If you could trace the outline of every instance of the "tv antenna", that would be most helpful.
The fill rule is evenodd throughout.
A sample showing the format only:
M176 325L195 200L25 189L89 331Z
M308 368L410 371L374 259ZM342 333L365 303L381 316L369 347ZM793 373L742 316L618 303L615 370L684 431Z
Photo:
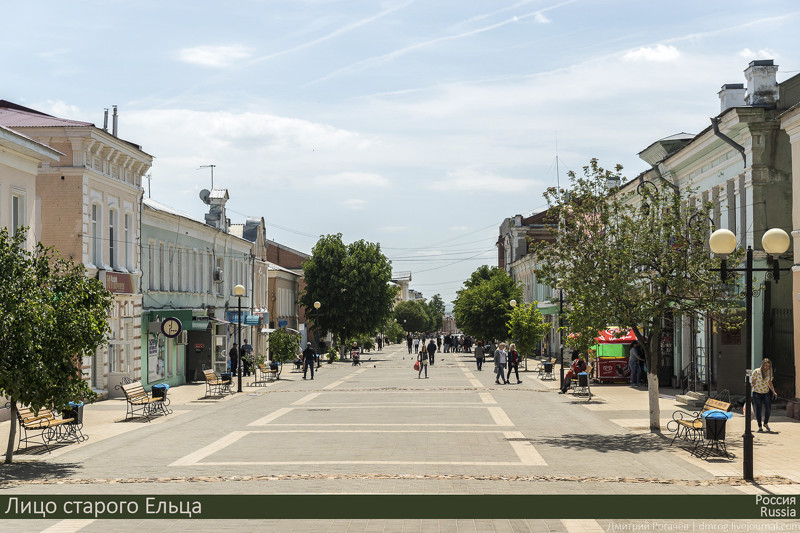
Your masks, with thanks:
M213 164L209 164L211 165L204 165L200 166L197 170L199 170L205 168L210 168L211 170L211 187L212 191L214 189L213 185L214 175L214 168L217 166Z

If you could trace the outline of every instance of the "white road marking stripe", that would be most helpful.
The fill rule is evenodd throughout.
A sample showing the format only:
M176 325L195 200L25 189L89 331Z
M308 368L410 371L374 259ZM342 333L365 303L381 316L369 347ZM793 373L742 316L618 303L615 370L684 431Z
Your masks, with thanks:
M457 424L425 423L410 423L389 424L391 423L314 423L310 424L290 423L285 423L269 424L271 428L276 426L285 427L302 427L306 426L319 427L329 427L350 426L357 427L362 426L375 427L379 426L394 427L413 427L411 426L424 427L430 426L437 427L489 427L496 428L499 424L473 424L469 423ZM507 425L514 425L512 424L504 424Z
M183 457L172 463L168 466L186 466L196 464L204 458L232 444L251 432L246 431L235 431L204 447Z
M340 381L336 381L324 387L323 386L323 390L329 390L335 388L335 387L344 383L344 380L338 380Z
M530 442L526 441L510 441L509 443L512 447L520 459L521 463L525 465L543 466L547 466L546 462L536 450ZM517 438L525 438L522 432L504 432L504 436L508 439Z
M289 412L294 409L290 407L288 408L281 408L259 419L248 424L248 426L258 426L265 425Z
M63 520L44 530L40 533L74 533L94 522L94 519L66 519L68 520Z
M497 403L494 399L490 393L479 393L479 395L481 399L484 404L495 404Z
M320 395L320 393L311 393L300 399L294 402L292 405L300 405L305 404L309 402Z
M469 379L470 385L471 385L477 388L485 388L483 384L479 381L476 379Z
M294 429L290 430L257 430L249 431L248 433L270 434L271 433L474 433L478 434L499 433L506 433L501 430L413 430L366 430L313 430Z
M512 422L501 407L489 407L488 410L497 425L502 426L515 426Z
M588 519L562 519L561 521L568 533L604 533L604 530L596 520Z
M521 466L520 462L480 462L458 461L383 461L379 460L353 461L318 461L297 461L275 462L209 462L197 463L201 466L219 465L222 466L266 466L299 465L303 466L312 465L443 465L458 466L462 465L467 466Z

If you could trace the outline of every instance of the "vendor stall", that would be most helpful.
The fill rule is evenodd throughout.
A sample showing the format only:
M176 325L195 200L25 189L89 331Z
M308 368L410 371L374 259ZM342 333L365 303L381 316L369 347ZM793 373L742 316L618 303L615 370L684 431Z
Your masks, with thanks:
M623 330L617 327L610 327L600 332L595 339L598 343L592 348L596 355L596 360L594 378L598 383L612 383L629 382L631 373L628 362L630 346L636 338L632 330Z

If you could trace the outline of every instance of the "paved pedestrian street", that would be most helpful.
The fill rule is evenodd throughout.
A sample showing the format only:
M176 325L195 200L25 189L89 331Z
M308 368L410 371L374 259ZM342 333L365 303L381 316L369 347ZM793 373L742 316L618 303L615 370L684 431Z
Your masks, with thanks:
M756 441L756 474L761 477L758 485L737 483L741 468L739 434L729 431L729 445L738 459L705 461L690 457L687 451L647 431L647 393L622 386L595 386L593 399L557 394L557 383L537 380L534 372L522 372L522 384L496 385L491 363L478 372L471 354L438 354L425 379L419 379L405 346L392 345L379 352L364 353L362 366L355 367L343 362L322 366L311 381L286 368L277 382L254 388L247 379L243 392L220 399L203 399L204 385L187 385L169 390L174 414L150 422L124 421L125 402L111 399L86 407L84 431L91 437L85 443L61 447L48 454L19 454L13 465L0 468L2 494L84 494L191 495L210 494L564 494L746 494L761 491L777 494L800 494L800 476L795 469L778 472L758 467L773 464L765 456L767 447ZM3 523L2 532L197 531L309 531L313 532L442 531L612 531L645 527L657 531L657 522L697 530L701 526L735 526L722 521L563 520L144 520L16 520ZM797 423L786 422L774 445L798 435ZM669 400L663 399L662 419L670 419ZM755 532L768 523L755 521L745 525ZM800 531L800 520L779 523ZM8 422L0 426L7 439Z

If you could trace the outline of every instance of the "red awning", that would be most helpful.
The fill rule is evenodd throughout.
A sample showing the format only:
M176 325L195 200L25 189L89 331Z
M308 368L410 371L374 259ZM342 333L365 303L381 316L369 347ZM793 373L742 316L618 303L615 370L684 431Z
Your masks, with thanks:
M636 337L633 330L624 330L620 328L614 327L599 332L599 336L594 339L601 344L629 344L636 340Z

